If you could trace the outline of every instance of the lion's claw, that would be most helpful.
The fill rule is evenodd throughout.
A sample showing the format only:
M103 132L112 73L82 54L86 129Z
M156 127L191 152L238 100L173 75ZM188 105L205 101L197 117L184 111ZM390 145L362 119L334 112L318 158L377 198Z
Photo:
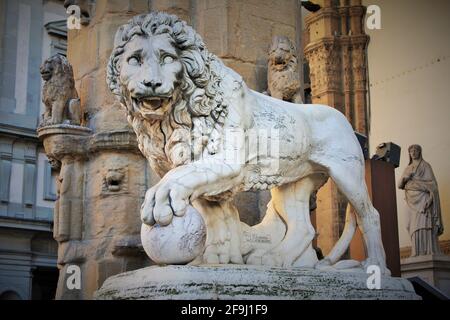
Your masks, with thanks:
M143 222L149 225L153 225L156 223L165 226L171 223L173 215L180 216L184 215L189 204L188 197L188 193L175 183L171 183L170 181L162 181L148 190L146 194L144 202L141 208L141 218Z
M156 222L153 214L154 200L154 195L153 188L152 188L148 190L147 190L144 201L141 207L141 218L142 222L150 226L153 226Z

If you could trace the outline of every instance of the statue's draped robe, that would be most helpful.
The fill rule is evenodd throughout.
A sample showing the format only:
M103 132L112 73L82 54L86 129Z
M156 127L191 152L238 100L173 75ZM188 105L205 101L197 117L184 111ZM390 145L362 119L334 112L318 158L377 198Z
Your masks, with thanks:
M435 254L440 253L438 238L443 232L443 227L438 189L437 183L430 165L422 159L418 165L411 164L406 168L402 178L403 179L413 173L413 177L403 186L407 204L407 227L411 237L412 246L411 256Z

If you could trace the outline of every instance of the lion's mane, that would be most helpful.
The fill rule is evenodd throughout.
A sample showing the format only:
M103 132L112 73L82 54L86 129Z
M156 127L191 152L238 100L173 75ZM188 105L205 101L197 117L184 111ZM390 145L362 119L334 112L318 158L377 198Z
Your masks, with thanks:
M272 43L269 53L268 76L268 92L272 95L276 92L280 94L285 99L291 101L292 97L299 91L301 86L298 71L298 62L295 47L291 41L285 37L281 37ZM282 40L286 41L289 45L290 54L289 59L284 61L284 67L279 71L275 66L274 56L279 44Z
M122 105L126 108L129 122L135 130L141 151L151 163L158 174L163 175L172 168L189 162L206 151L210 154L216 154L224 120L227 114L227 107L224 101L221 79L223 75L219 74L222 69L222 64L217 57L208 52L201 37L189 26L176 16L160 12L153 12L148 14L136 16L126 24L120 27L116 33L114 47L109 62L107 72L107 82L111 91L118 96ZM135 36L147 36L167 34L174 40L179 53L179 58L183 66L183 75L180 87L180 94L174 97L175 101L170 114L162 120L150 123L133 110L127 89L119 80L121 57L125 50L125 45Z
M48 98L53 100L57 97L61 97L61 93L67 92L72 95L75 89L75 85L72 67L65 56L57 54L46 60L46 63L50 63L52 67L52 74L50 79L45 82L43 89L43 95ZM66 98L77 98L77 95Z

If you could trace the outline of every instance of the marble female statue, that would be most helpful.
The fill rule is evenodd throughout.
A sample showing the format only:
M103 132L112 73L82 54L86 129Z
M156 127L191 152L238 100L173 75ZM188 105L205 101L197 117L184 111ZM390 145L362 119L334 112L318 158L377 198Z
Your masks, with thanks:
M443 232L443 227L437 182L430 164L423 160L422 155L422 148L418 145L411 145L408 149L410 161L403 174L399 183L399 188L405 190L405 199L407 203L407 229L411 237L412 247L411 256L435 254L440 253L438 238Z

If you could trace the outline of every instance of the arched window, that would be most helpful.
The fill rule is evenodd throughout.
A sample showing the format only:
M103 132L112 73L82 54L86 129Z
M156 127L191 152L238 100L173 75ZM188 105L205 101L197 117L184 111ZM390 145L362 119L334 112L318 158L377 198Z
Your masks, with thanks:
M0 300L22 300L22 299L19 294L14 291L10 290L9 290L0 294Z

